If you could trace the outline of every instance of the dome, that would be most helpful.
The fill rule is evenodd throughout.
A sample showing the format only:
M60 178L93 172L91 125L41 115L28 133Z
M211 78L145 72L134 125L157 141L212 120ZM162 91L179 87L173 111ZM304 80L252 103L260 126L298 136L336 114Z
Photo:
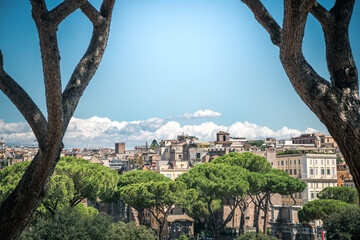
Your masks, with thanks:
M5 143L2 137L0 140L0 145L4 145Z

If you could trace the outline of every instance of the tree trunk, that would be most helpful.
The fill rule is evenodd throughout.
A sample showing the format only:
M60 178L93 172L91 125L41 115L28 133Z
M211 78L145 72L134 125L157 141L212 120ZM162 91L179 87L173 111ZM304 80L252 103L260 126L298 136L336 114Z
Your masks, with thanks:
M269 206L270 196L266 198L265 203L264 212L264 216L263 231L264 235L267 235L267 217Z
M216 228L214 232L214 240L220 240L220 233L219 229Z
M138 214L138 220L140 225L145 225L145 218L144 209L136 209L136 210Z
M245 225L245 219L247 212L247 206L246 203L244 207L240 207L241 212L241 216L240 220L239 229L238 235L240 236L242 234L246 234Z
M58 144L57 146L44 152L40 150L39 151L32 162L29 166L19 184L7 199L6 198L0 207L0 224L1 228L0 233L0 239L4 240L11 239L17 239L45 195L50 178L59 159L61 148L62 150L62 144Z
M44 0L30 0L32 7L32 15L38 31L43 70L47 111L47 120L41 111L24 89L13 79L7 74L3 67L3 57L0 50L0 88L14 104L28 122L39 144L39 150L34 159L27 169L15 190L2 203L0 207L0 240L17 239L45 195L51 176L59 159L60 153L63 146L62 141L68 125L73 115L80 98L89 82L95 73L99 65L106 48L109 32L114 0L103 0L99 11L92 6L87 0L63 1L49 12ZM77 65L66 88L62 91L60 67L60 55L57 40L57 31L60 23L79 7L93 25L93 34L86 52Z
M336 0L334 6L328 11L316 1L310 0L284 0L284 16L282 29L277 23L259 0L242 0L252 11L255 17L271 36L272 41L280 50L280 60L289 79L295 90L303 101L316 115L327 128L329 132L337 143L353 176L353 180L360 196L360 110L358 73L352 53L349 37L349 26L354 6L355 0ZM319 76L306 60L302 52L302 44L307 20L309 12L320 22L325 38L327 67L330 75L329 81Z

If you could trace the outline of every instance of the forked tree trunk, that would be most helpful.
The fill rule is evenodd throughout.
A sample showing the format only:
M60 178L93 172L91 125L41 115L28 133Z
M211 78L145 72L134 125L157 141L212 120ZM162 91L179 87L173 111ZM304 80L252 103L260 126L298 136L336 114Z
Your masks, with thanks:
M51 176L59 159L60 153L63 146L62 141L68 125L83 92L99 66L107 44L114 0L104 0L99 11L94 8L87 0L65 0L49 12L44 0L30 0L32 7L32 15L37 27L39 36L44 78L47 112L47 120L30 96L6 72L3 68L3 57L0 50L0 88L15 105L28 122L39 144L39 149L34 159L29 166L15 190L3 201L0 207L0 240L6 240L16 239L21 233L45 195ZM60 68L60 57L57 40L57 30L60 23L78 8L86 15L93 25L93 34L86 52L77 65L64 91L62 91Z
M358 74L351 49L348 30L354 6L355 0L337 0L329 12L315 0L284 0L284 16L282 29L277 23L259 0L242 0L251 10L258 21L268 32L274 45L278 46L280 50L280 60L287 75L296 92L305 103L316 115L327 128L329 132L337 143L348 165L360 197L360 110ZM325 37L327 66L330 76L329 81L322 78L308 63L302 53L302 43L306 24L309 12L320 22Z

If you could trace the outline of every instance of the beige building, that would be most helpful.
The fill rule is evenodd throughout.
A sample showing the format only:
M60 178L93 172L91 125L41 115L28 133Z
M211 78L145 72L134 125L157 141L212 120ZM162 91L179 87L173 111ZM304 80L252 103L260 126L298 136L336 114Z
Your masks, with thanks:
M289 155L277 155L276 158L275 162L275 166L272 167L282 170L286 172L291 176L296 178L301 179L302 169L302 154L293 154ZM285 205L293 205L294 203L293 199L289 196L282 196L282 203ZM293 196L296 202L296 205L302 205L303 203L302 194L300 193L295 193Z

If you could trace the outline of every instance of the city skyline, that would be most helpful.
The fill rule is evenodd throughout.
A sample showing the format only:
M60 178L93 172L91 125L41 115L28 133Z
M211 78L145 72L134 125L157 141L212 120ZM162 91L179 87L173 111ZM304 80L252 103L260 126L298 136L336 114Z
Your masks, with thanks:
M118 1L115 6L108 47L98 70L81 100L64 141L67 148L80 140L85 144L98 144L104 146L114 146L109 142L142 142L175 136L183 132L197 136L204 141L213 139L217 130L229 131L235 137L277 137L282 138L300 133L317 131L327 133L326 129L295 93L280 64L278 49L271 42L267 34L254 18L251 12L240 0L221 1L211 0L186 1L142 0L138 1ZM0 35L0 48L4 57L4 68L29 94L45 114L45 101L40 54L36 29L31 16L30 3L19 4L14 1L0 2L0 27L5 34ZM78 60L86 48L91 33L90 22L78 11L60 26L58 36L62 60L61 64L64 87ZM4 94L0 92L0 135L9 143L33 143L34 138L21 115ZM323 34L320 26L310 15L304 40L304 54L318 73L328 79L326 68ZM356 2L350 29L350 34L355 61L359 63L360 57L360 34L355 28L360 22L360 5ZM282 3L264 1L270 13L281 23ZM49 7L55 6L59 1L50 1Z

